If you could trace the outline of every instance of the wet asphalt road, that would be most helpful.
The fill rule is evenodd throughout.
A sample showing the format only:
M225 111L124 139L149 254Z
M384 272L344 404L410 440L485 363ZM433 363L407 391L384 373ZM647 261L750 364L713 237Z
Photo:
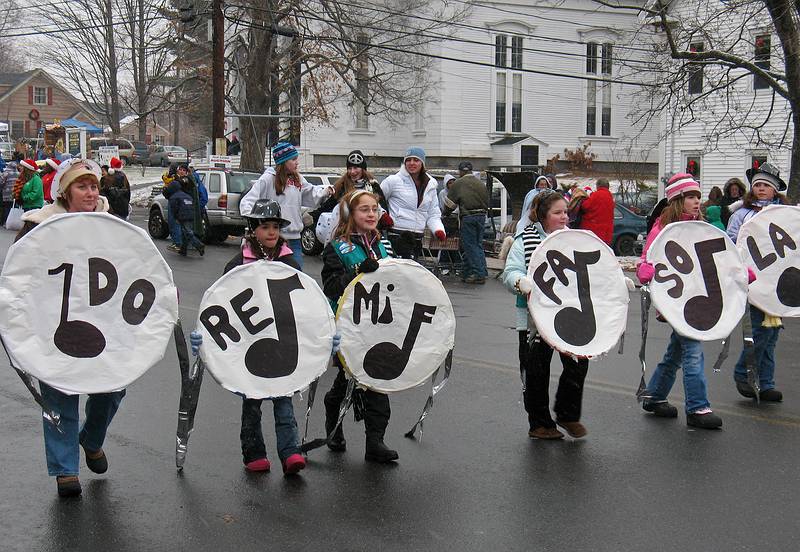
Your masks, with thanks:
M453 377L438 399L421 442L403 438L425 402L427 387L394 395L387 443L398 450L401 460L391 467L364 463L363 426L346 418L347 453L337 454L321 448L310 453L308 467L299 477L283 478L279 466L268 474L250 475L242 469L238 438L240 399L206 378L184 473L174 468L174 441L180 380L173 346L162 362L131 386L105 443L111 469L100 477L82 467L83 498L59 501L53 480L46 475L39 410L15 374L7 366L0 370L0 466L0 550L326 550L568 550L573 551L800 550L798 517L800 430L799 322L789 321L777 348L777 378L787 402L759 407L737 395L730 375L741 345L736 341L721 374L708 373L711 406L724 418L723 431L688 430L683 414L676 420L655 419L642 412L633 396L641 374L637 358L639 322L638 293L632 293L625 351L591 363L585 392L583 420L590 432L584 440L529 441L521 399L511 297L496 280L475 288L451 280L446 283L458 320ZM203 293L237 250L234 241L208 248L205 258L181 258L164 250L181 292L181 316L188 331ZM654 367L667 344L667 325L651 321L647 361ZM265 403L265 435L272 460L276 459L271 411ZM322 433L321 396L312 416L311 436ZM318 278L321 262L307 258L306 271ZM0 249L4 256L13 234L1 230ZM706 345L707 364L712 364L720 344ZM300 424L306 403L295 397L295 410ZM671 398L682 404L680 377ZM319 386L324 393L334 374L328 373ZM143 211L135 212L134 222L144 227ZM561 372L554 359L554 376Z

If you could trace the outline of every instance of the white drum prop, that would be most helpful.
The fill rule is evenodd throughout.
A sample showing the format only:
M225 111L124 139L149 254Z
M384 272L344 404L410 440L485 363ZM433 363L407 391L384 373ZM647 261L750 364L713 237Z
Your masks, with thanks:
M337 315L337 327L341 336L339 356L347 372L361 385L378 392L389 393L408 389L424 383L439 367L454 345L455 329L455 318L449 298L441 283L432 273L413 261L402 259L385 259L380 261L380 268L374 272L361 274L350 283L340 299Z
M534 285L528 300L528 306L539 333L545 341L557 350L581 356L594 356L606 353L616 344L625 330L629 298L629 294L620 265L611 249L593 233L583 230L562 230L549 235L535 250L530 260L528 273Z
M737 240L737 247L745 264L755 272L757 279L750 284L748 298L751 303L768 314L783 317L800 317L800 250L797 245L800 240L800 207L784 205L776 205L767 207L742 225Z
M163 358L178 316L177 292L170 269L148 236L143 230L105 213L79 213L55 216L40 224L9 249L0 279L0 333L17 367L60 391L69 394L109 392L125 388Z
M258 399L289 396L306 387L326 371L331 355L332 338L335 332L334 317L327 299L313 278L281 262L258 261L237 267L221 277L205 292L200 306L197 327L203 337L200 354L215 380L225 389L249 398Z
M745 311L747 300L747 272L732 241L723 231L707 223L699 221L685 221L670 224L656 237L647 253L647 259L654 267L655 273L649 287L654 306L680 335L702 341L726 339L737 326Z

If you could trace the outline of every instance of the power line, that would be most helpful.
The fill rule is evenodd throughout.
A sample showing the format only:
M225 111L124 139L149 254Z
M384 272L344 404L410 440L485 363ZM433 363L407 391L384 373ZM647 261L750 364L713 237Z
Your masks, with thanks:
M74 27L50 29L29 32L10 34L4 36L3 38L11 38L29 36L59 34L84 30L98 29L128 24L137 22L142 23L149 21L154 21L160 19L173 20L173 19L163 15L126 20L113 21L110 23L105 23L90 25L79 25Z

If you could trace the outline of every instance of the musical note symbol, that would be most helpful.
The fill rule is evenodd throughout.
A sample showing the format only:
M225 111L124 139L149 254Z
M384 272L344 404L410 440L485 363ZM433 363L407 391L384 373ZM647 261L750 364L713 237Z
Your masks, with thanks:
M575 272L577 281L576 290L581 308L565 307L554 316L554 328L558 335L568 343L575 346L584 346L593 340L596 334L596 319L593 307L588 269L588 265L596 263L600 260L600 251L584 252L575 251L574 256L574 262L561 263L567 268Z
M437 307L415 303L408 328L401 348L391 342L382 342L375 345L367 351L363 361L364 370L372 378L384 380L391 380L400 376L408 363L416 339L423 323L431 323Z
M69 312L69 300L73 267L72 263L63 263L59 266L48 270L48 275L54 275L64 272L64 279L60 320L59 324L54 334L54 343L61 352L75 358L94 358L101 354L105 347L106 343L103 333L96 327L90 323L79 320L68 320Z
M713 258L713 254L727 250L725 238L721 237L696 243L694 248L698 259L706 295L700 295L690 298L684 306L684 316L687 323L694 328L701 331L707 331L714 327L718 322L723 310L723 297L716 264Z

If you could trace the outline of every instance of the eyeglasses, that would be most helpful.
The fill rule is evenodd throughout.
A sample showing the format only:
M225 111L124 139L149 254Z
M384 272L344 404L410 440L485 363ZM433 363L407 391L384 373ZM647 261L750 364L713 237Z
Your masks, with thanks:
M377 206L373 207L369 206L361 206L356 209L356 211L362 214L376 214L379 212L379 208Z

